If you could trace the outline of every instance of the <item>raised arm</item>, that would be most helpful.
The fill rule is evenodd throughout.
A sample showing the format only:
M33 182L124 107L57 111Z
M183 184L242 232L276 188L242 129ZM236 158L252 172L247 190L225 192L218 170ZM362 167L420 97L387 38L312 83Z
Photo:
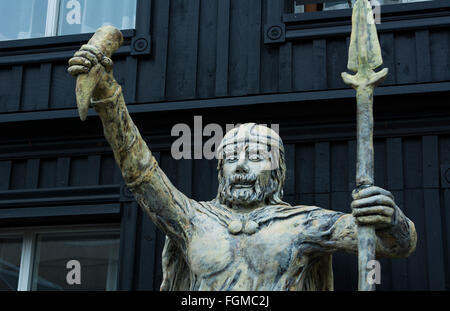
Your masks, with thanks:
M89 73L90 69L98 63L107 64L100 68L98 81L94 88L91 101L102 122L105 136L113 150L115 159L122 173L125 182L134 195L140 205L163 231L172 238L185 241L189 230L190 222L190 209L193 202L175 188L161 169L132 120L125 104L121 88L113 76L112 60L105 61L105 57L95 46L85 45L69 61L69 67L68 72L75 77L81 74Z

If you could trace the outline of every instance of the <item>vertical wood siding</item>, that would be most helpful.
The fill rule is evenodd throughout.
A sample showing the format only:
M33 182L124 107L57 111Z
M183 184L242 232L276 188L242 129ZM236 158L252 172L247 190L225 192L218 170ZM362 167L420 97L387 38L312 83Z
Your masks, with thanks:
M277 18L267 8L266 1L252 0L247 1L231 0L195 0L191 1L177 0L154 0L152 10L152 54L148 56L116 56L114 60L117 79L123 86L126 101L130 104L219 97L318 90L329 90L346 88L340 77L340 73L346 70L349 36L342 36L312 39L300 39L277 45L264 45L262 29L269 18ZM380 35L384 64L391 72L383 85L399 85L415 83L450 81L450 30L442 28L384 32ZM28 64L0 67L0 112L35 111L53 109L75 108L74 79L67 75L67 62Z

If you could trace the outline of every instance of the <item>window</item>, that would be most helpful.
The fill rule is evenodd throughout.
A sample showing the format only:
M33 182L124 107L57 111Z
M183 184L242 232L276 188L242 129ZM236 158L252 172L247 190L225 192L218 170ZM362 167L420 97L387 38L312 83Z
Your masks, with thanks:
M300 13L307 12L322 11L342 9L346 9L351 7L356 0L293 0L293 13ZM418 2L429 1L433 0L371 0L372 4L375 5L378 3L380 5L384 5L404 3Z
M0 232L0 290L4 291L19 290L47 290L115 290L117 278L119 245L119 228L114 226L84 227L58 228L40 228Z
M0 21L0 40L10 40L52 36L95 32L93 31L105 24L110 24L120 29L135 29L136 11L137 0L16 0L12 1L8 0L0 0L0 12L2 12L2 18Z

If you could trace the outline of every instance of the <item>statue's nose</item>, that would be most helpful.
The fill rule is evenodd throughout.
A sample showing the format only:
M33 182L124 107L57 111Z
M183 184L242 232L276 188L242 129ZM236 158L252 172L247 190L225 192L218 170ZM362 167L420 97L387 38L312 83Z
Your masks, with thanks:
M236 173L248 173L249 171L249 169L246 162L246 157L244 156L240 156L238 161L237 164L236 169Z
M249 172L249 170L247 166L245 165L238 165L236 169L236 173L238 173L245 174Z

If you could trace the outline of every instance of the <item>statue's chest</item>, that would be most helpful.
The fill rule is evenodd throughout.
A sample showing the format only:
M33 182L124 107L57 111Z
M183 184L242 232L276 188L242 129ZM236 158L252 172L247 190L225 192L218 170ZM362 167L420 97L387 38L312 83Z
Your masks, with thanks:
M188 251L188 258L190 266L195 273L204 277L224 271L233 272L232 270L244 268L250 273L265 273L286 271L296 256L295 245L299 243L291 222L288 220L277 220L279 221L266 225L260 226L256 232L249 234L242 232L235 234L230 233L229 229L222 223L210 221L210 223L204 222L201 227L194 232L190 240Z
M258 273L284 273L297 258L298 251L298 247L301 243L298 232L297 233L290 220L277 220L277 221L261 228L258 232L247 237L241 244L241 252L245 260L254 271Z

